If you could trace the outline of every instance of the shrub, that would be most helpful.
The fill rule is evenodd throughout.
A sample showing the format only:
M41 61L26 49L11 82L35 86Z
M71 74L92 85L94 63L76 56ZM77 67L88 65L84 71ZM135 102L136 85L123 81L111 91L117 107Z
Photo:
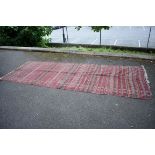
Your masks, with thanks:
M48 26L1 26L0 29L0 45L7 46L31 46L45 47L48 40L44 38L46 37L44 36L48 36L52 31L52 27Z

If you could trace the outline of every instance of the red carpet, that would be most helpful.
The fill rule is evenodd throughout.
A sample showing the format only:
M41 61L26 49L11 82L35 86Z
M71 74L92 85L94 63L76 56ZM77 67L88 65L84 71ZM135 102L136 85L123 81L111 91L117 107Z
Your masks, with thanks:
M11 81L21 83L47 87L61 89L70 90L100 94L108 94L112 95L129 97L143 99L148 99L151 97L151 93L149 85L147 81L147 76L145 70L143 66L122 66L108 65L86 64L67 63L45 62L39 62L31 61L33 62L28 62L11 72L3 76L0 80L4 80Z

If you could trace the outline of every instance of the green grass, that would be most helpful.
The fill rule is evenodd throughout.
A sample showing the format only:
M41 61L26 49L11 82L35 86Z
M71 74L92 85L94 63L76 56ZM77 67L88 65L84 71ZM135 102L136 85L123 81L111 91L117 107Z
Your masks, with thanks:
M115 49L102 47L100 48L95 48L83 47L79 47L74 46L70 47L60 47L60 49L65 50L72 50L84 52L93 52L108 53L114 53L125 54L123 53L132 54L138 54L147 55L151 55L155 56L155 53L148 53L141 51L127 50Z

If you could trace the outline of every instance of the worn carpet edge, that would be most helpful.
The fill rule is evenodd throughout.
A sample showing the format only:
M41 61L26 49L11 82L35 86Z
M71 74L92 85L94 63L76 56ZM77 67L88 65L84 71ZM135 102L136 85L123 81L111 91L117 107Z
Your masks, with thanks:
M30 61L29 61L25 62L25 63L20 65L16 68L7 73L0 77L0 80L3 80L4 77L14 72L20 68L28 63L32 62Z
M144 66L145 65L141 65L142 69L143 68L145 79L149 89L150 89L151 97L152 95L150 84L150 81L149 81L147 72Z
M148 76L145 68L144 65L141 65L143 69L145 78L148 84L149 83L151 82L148 80Z

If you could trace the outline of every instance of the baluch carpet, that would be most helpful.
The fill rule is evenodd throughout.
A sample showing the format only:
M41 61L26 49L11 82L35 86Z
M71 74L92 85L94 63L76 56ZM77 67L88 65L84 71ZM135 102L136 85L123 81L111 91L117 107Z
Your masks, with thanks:
M108 65L86 64L69 63L47 62L29 61L24 64L16 69L0 78L0 80L4 80L27 84L53 88L59 89L70 90L85 92L100 94L104 94L120 96L136 98L143 99L151 99L151 93L149 83L147 79L147 75L144 66L126 66Z

